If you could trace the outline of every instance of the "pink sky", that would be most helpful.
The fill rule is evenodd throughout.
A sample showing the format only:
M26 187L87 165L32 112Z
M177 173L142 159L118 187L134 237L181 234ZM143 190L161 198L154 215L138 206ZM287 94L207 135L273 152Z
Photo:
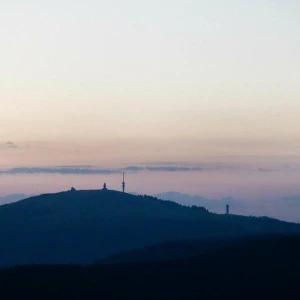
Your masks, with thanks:
M79 1L63 0L57 2L28 0L24 1L4 1L0 11L0 26L5 29L1 37L0 80L0 196L17 192L36 193L57 191L75 186L81 188L98 188L105 180L111 188L119 188L119 174L107 175L91 175L25 174L11 175L10 168L90 165L99 168L119 169L132 165L149 165L171 162L177 165L214 166L220 162L229 167L218 170L214 168L198 172L142 172L127 174L129 190L144 193L174 190L211 197L233 196L245 201L299 194L300 127L299 42L300 30L299 1L250 1L220 0L204 1L154 0L146 2L135 0L98 1L94 0Z

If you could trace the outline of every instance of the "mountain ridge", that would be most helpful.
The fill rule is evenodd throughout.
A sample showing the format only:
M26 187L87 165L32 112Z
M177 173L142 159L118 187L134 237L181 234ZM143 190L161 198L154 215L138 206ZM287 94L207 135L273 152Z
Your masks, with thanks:
M234 237L276 233L289 234L300 233L300 225L267 218L258 218L229 215L220 215L208 212L205 208L193 207L188 207L169 201L163 201L151 196L134 196L130 194L109 190L83 190L81 191L69 191L32 197L10 204L0 206L0 265L7 265L56 263L60 264L71 263L88 264L104 257L128 250L152 245L170 240L193 239L202 240L210 238Z

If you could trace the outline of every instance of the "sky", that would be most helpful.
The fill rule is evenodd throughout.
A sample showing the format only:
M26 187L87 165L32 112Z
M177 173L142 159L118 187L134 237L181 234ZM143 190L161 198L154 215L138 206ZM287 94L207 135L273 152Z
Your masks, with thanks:
M296 183L300 178L297 168L300 161L300 88L299 81L300 59L300 2L296 0L234 0L205 0L100 1L0 0L0 30L1 34L0 71L0 196L15 192L37 192L49 178L49 174L11 174L10 169L19 167L92 166L99 168L119 169L134 165L165 165L168 161L180 168L188 163L199 167L220 162L240 168L242 164L248 164L259 172L259 168L278 169L285 174L281 182L272 171L268 173L267 186L274 187L281 183L284 191L294 194L300 193ZM241 177L228 169L226 175L215 172L194 183L195 173L179 171L171 185L161 186L170 172L158 172L151 183L137 187L151 193L178 186L189 192L203 192L198 186L211 185L210 195L221 188L213 185L219 176L226 176L228 183L222 194L227 195L237 185L240 196L253 194L252 173L248 174L240 187ZM73 180L68 173L62 180L52 175L50 186L42 191L61 189L61 182ZM81 175L79 181L84 188L97 179ZM257 193L256 198L273 196L264 190ZM293 186L285 183L290 176ZM140 181L133 179L134 186Z

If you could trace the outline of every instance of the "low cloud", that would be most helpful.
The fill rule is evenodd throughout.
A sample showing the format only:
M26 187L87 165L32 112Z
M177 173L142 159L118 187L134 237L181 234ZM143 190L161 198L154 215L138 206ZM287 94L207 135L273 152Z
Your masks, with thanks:
M23 167L19 168L14 168L2 171L0 171L0 174L4 175L5 174L15 175L20 174L36 174L40 173L47 174L63 174L67 175L76 174L84 175L103 174L109 174L118 173L121 171L119 170L102 169L96 168L84 168L62 167L33 167L25 168L27 167Z
M18 145L10 141L6 142L4 142L0 143L0 148L18 148Z
M147 165L132 165L120 168L100 168L90 165L67 165L44 167L18 167L4 170L0 170L0 175L37 174L39 173L44 174L58 174L73 175L71 174L86 175L111 174L115 174L123 172L130 172L132 173L143 172L201 172L220 171L245 170L264 173L277 172L300 172L300 166L290 167L273 168L255 167L250 165L244 166L237 165L237 166L218 163L190 164L186 164L170 165L166 164L156 165L149 164ZM11 147L13 147L10 143Z
M113 169L109 169L97 168L90 166L61 166L57 167L22 167L9 169L0 171L0 175L4 175L7 174L11 175L26 174L36 174L40 173L47 174L62 174L69 175L73 174L86 175L109 174L120 173L125 171L130 172L150 171L151 172L192 172L201 171L203 170L199 167L147 167L131 166L123 168Z
M272 172L298 172L300 171L300 167L296 166L294 167L288 167L272 168L258 168L258 171L261 172L271 173Z
M142 171L146 168L143 167L135 166L129 166L127 167L126 167L122 170L127 171L136 171L134 172L140 171Z
M277 170L264 168L259 168L259 170L258 168L259 172L272 172Z
M174 166L174 167L171 166L167 167L160 166L156 167L146 167L146 170L150 171L163 172L195 172L202 171L203 169L199 167L178 167Z
M18 147L15 143L11 142L6 142L7 146L10 148L18 148Z

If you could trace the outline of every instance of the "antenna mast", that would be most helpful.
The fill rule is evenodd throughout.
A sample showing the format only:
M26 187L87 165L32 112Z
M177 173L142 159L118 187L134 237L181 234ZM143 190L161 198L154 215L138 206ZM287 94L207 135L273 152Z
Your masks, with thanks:
M124 194L125 192L125 174L123 171L123 177L122 188Z

